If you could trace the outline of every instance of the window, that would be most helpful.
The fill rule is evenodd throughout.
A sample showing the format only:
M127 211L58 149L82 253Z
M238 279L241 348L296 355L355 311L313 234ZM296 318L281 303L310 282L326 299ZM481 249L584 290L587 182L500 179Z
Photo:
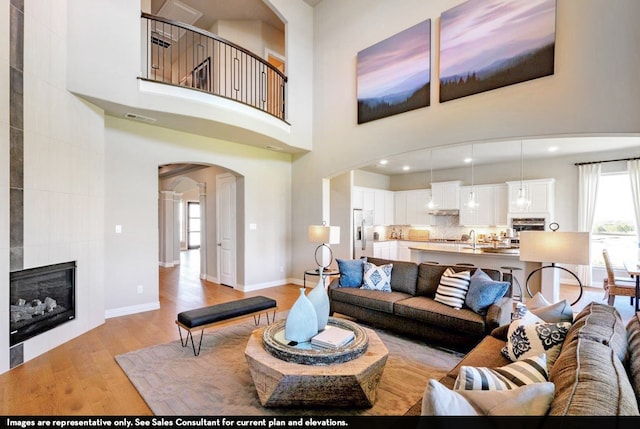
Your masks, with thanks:
M592 232L592 264L604 266L602 255L602 249L607 248L614 267L622 267L624 261L629 259L629 256L637 254L637 238L629 174L626 172L601 175L598 186L598 192Z
M188 236L187 246L189 249L200 248L200 207L199 203L195 202L188 202L187 207L188 220L187 225L188 233L187 238Z

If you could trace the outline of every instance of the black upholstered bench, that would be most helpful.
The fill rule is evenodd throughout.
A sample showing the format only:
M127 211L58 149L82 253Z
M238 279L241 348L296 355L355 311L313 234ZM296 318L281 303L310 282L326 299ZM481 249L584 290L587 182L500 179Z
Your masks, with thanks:
M257 296L186 311L178 314L175 322L178 326L182 346L187 347L190 338L195 357L199 355L205 329L221 322L253 316L256 327L260 322L260 314L265 313L267 320L267 324L269 324L269 311L273 309L273 317L271 322L275 321L275 315L277 308L277 304L275 300L261 296ZM200 329L201 333L198 349L195 348L192 331ZM183 340L181 328L187 331L186 339Z

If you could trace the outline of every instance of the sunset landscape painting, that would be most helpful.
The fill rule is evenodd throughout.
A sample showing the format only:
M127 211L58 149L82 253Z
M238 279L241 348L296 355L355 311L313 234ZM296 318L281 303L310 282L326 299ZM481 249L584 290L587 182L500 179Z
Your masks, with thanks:
M456 7L448 10L441 15L440 52L440 101L442 102L554 74L554 66L556 11L556 0L470 0Z
M358 124L364 123L430 105L430 61L431 25L430 20L426 20L359 52L357 56L357 84Z

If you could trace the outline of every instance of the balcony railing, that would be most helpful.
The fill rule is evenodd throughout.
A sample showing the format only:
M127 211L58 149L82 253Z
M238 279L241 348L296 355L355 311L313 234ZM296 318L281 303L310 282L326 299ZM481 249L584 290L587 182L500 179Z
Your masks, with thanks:
M142 79L195 89L240 102L261 110L285 121L285 101L287 77L283 73L261 58L243 48L205 31L186 24L143 13L142 18Z

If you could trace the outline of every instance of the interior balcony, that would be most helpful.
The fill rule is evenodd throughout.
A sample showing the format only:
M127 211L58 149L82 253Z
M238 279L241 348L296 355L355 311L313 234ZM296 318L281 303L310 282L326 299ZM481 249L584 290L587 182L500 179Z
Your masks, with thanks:
M209 32L191 25L145 13L141 14L138 8L136 26L130 16L120 17L118 26L102 24L97 21L69 28L68 90L103 109L107 115L125 118L236 143L295 153L311 150L311 129L306 118L295 123L295 117L300 115L296 107L290 116L288 78L278 68L247 49ZM120 51L118 55L115 51L99 57L92 54L88 33L96 31L109 33L112 37L107 37ZM293 95L294 107L301 94ZM90 28L94 24L100 28Z

